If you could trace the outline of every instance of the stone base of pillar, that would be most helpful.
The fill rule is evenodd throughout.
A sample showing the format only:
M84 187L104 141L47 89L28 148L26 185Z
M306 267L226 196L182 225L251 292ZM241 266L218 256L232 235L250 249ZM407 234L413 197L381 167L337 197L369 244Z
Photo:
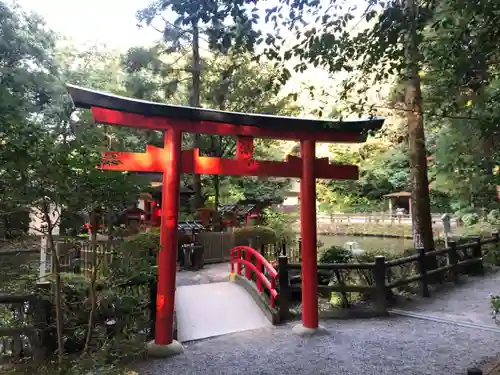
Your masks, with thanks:
M171 344L166 345L162 345L156 344L154 340L147 343L146 347L148 356L154 358L166 358L175 356L183 353L184 351L183 345L174 339Z
M293 333L301 337L308 337L322 335L328 334L328 332L325 327L320 326L317 328L310 328L306 327L301 324L298 324L292 328L292 333Z

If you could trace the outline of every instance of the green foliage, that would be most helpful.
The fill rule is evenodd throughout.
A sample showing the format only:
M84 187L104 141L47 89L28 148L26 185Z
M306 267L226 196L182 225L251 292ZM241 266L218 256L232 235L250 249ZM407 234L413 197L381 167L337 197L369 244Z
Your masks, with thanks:
M150 6L138 12L137 16L139 21L148 25L152 23L154 19L165 13L175 14L176 18L173 23L165 22L163 33L163 38L168 43L169 51L175 51L180 49L182 45L191 39L194 25L202 24L203 28L199 27L209 39L209 47L213 50L218 50L226 54L228 50L252 50L258 34L253 28L259 17L254 6L251 16L246 10L246 1L223 1L219 2L190 0L188 1L162 0L151 2Z
M492 310L493 316L494 319L496 324L500 324L500 322L498 318L498 316L500 313L500 296L498 295L494 295L490 297L490 305Z
M492 224L497 225L500 223L500 210L497 209L493 209L495 210L492 210L488 213L487 218L488 223Z
M405 150L401 147L390 149L390 144L382 141L371 141L362 146L358 152L342 149L332 150L334 160L351 164L358 164L360 168L360 179L355 181L321 181L318 185L318 197L324 210L331 212L337 211L346 212L374 212L387 210L383 195L395 192L406 191L409 187L408 157Z
M131 358L142 352L143 343L146 338L141 331L149 327L149 312L150 308L149 291L149 284L148 280L143 281L141 286L133 269L129 269L129 274L126 279L120 278L115 279L113 274L107 276L106 280L98 280L97 285L97 300L95 312L96 324L94 331L94 344L101 352L100 357L109 363L113 363L129 355ZM64 335L65 349L67 353L72 354L80 352L84 346L89 314L91 307L89 297L89 290L90 286L88 278L80 274L62 273L62 309L64 316L65 331ZM110 332L106 330L106 323L112 320L116 322L116 336L110 337ZM126 260L133 260L134 265L140 264L138 255L135 260L130 257ZM127 281L132 282L137 286L127 287L123 286ZM124 346L131 350L127 353L123 352ZM54 299L49 293L46 298ZM134 346L136 351L131 351Z
M296 240L296 234L293 230L292 226L296 220L289 214L281 212L276 211L271 208L266 208L263 213L264 224L275 232L277 238L285 241L289 245L293 245Z
M462 216L461 219L464 223L467 226L471 226L478 223L479 221L479 215L475 213L467 213Z
M257 249L262 245L273 244L277 243L277 236L275 231L271 228L263 226L246 226L239 228L235 228L233 232L234 240L234 245L237 246L243 245L250 246Z
M490 237L492 232L493 232L499 229L496 226L484 221L479 221L478 223L460 228L457 234L458 237L465 238L472 236L486 237Z
M351 251L342 247L336 246L332 246L322 251L319 257L319 263L348 263L352 260L353 256Z
M150 280L155 274L156 270L155 266L156 255L160 246L160 238L159 234L153 233L140 233L125 240L115 249L112 263L108 266L107 274L109 274L111 285L127 283L132 280L135 282Z

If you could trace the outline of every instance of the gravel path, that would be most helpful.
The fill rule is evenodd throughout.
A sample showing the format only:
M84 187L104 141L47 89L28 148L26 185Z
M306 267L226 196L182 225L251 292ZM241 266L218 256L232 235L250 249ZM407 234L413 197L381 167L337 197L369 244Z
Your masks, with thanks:
M186 344L184 354L170 359L150 361L141 365L139 371L141 375L180 374L277 374L308 374L390 375L397 374L412 375L465 374L465 369L500 354L500 333L484 330L399 316L394 316L383 319L339 321L328 320L321 323L329 332L321 337L301 338L291 334L292 323L282 326L228 335ZM500 284L500 274L469 280L466 284L447 292L421 305L411 306L411 310L432 315L443 314L452 319L492 324L488 302L488 295L497 291ZM179 283L216 280L215 275L221 275L226 272L222 266L214 266L210 272L206 271L203 277L189 281L187 273Z
M309 375L313 374L386 375L402 374L409 375L465 374L465 369L472 364L485 360L485 353L496 354L500 351L500 335L489 332L471 330L455 326L435 323L415 319L394 317L382 320L378 319L358 321L326 321L322 324L329 330L327 335L304 339L291 334L291 325L269 329L239 333L187 344L183 355L165 360L150 361L140 369L140 374L150 375L171 374L270 374Z
M481 277L468 277L462 284L440 292L434 298L419 300L404 307L404 310L408 310L414 312L432 315L441 318L455 321L472 323L491 326L496 326L492 316L490 305L490 294L500 294L500 274L496 273Z

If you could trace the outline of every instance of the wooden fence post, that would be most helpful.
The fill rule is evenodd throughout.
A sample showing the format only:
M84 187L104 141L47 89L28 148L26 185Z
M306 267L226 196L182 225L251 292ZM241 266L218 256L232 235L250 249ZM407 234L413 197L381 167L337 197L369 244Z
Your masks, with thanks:
M375 256L375 264L373 269L373 275L375 283L375 307L377 314L382 315L387 315L387 302L386 279L386 271L385 256Z
M37 305L35 311L35 325L39 332L39 344L43 347L36 349L39 350L38 356L45 356L46 353L51 353L57 349L56 333L55 320L55 313L53 313L52 294L52 284L49 282L39 282L35 285L39 290L38 294Z
M156 302L157 294L157 280L156 276L153 276L150 283L150 326L149 339L154 339L156 322L156 318L157 300Z
M457 246L456 241L449 240L451 241L448 241L449 250L448 254L449 264L452 266L451 271L451 276L452 280L454 283L458 283L459 281L458 257L456 246Z
M285 240L283 238L281 246L281 254L279 255L284 256L286 257L287 255L287 245Z
M430 295L428 286L428 282L426 266L426 256L425 249L421 247L417 248L416 249L418 256L418 271L421 276L420 284L420 288L421 294L424 297L429 297Z
M31 337L33 349L33 357L36 363L41 363L45 359L47 352L51 350L51 341L49 329L50 324L51 306L50 301L44 298L45 293L41 290L50 290L51 284L48 282L37 284L37 288L41 289L39 294L41 297L35 297L31 300L29 302L33 313L35 332Z
M475 259L479 259L479 260L475 265L473 268L475 274L482 275L484 274L484 267L482 257L481 237L474 237L472 241L476 242L473 247L473 251L472 254Z
M278 261L278 272L279 288L278 303L279 309L280 321L284 321L288 318L290 314L289 310L290 294L289 278L288 271L288 258L285 256L279 256Z

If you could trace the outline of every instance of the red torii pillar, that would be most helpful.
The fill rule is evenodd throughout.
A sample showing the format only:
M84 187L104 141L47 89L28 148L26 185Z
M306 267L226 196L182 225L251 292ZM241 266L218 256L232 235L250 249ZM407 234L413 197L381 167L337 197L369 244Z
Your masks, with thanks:
M317 287L317 247L316 204L316 180L314 167L315 157L315 141L311 140L301 141L302 176L300 186L300 213L302 245L302 321L304 330L313 330L318 328L318 310Z
M163 178L162 193L161 227L160 230L160 250L158 256L157 309L157 319L155 327L155 343L158 345L170 345L173 341L173 331L176 281L177 249L177 230L179 210L180 179L181 171L181 152L182 132L176 129L170 128L165 131L164 140L164 146L165 154Z

